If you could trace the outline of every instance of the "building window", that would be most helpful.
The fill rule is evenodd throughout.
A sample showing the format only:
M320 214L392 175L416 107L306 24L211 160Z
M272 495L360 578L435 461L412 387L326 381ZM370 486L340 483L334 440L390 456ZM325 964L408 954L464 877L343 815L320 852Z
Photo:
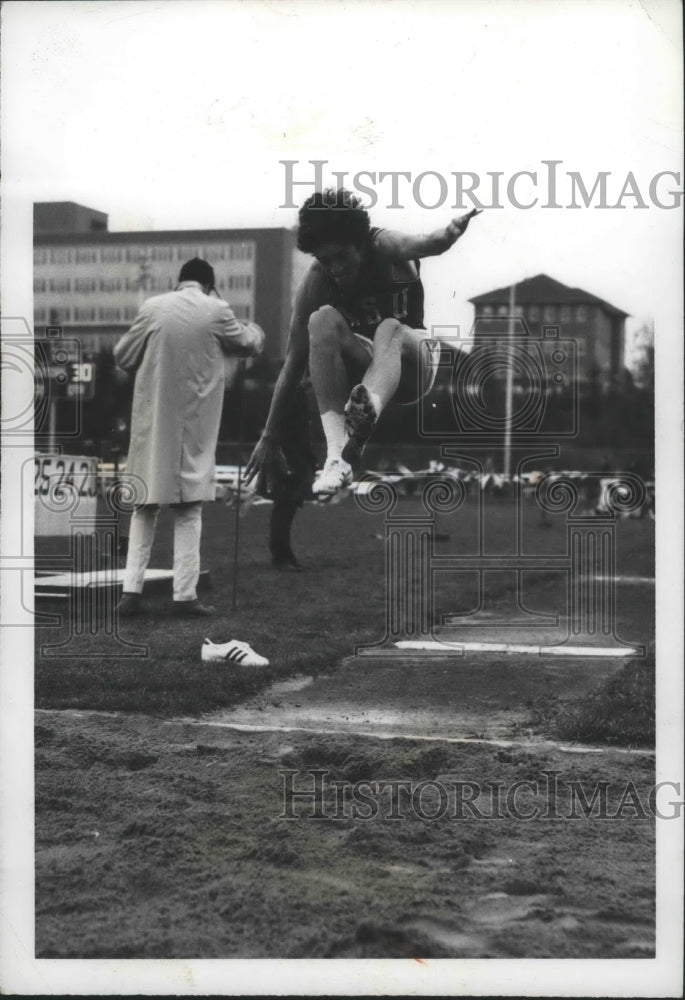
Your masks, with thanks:
M516 305L515 308L515 316L523 318L524 314L524 307L520 305Z
M585 322L587 319L587 308L584 306L578 306L576 309L576 322Z
M51 292L71 292L71 279L50 279L49 288Z
M97 280L94 278L78 278L74 280L74 291L84 293L88 293L97 290Z
M165 292L172 289L175 285L172 278L152 277L149 282L148 288L152 291L159 292Z
M482 315L485 317L492 317L494 314L494 310L492 306L483 306L482 309Z
M33 289L34 293L46 292L46 280L42 279L34 278L33 285Z
M76 307L74 310L74 318L75 322L93 322L96 318L96 311L94 307L84 308Z
M69 322L71 318L71 309L64 307L49 307L47 322L49 326L57 326L66 322Z
M107 279L100 279L100 291L111 292L120 291L122 284L121 279L117 278L111 278Z
M75 253L75 263L93 263L98 261L98 248L76 248Z
M570 322L571 318L571 310L569 306L561 306L560 311L559 318L561 322Z
M136 307L132 306L128 306L124 308L123 315L124 320L131 321L135 319L137 315L138 311Z
M34 265L46 264L47 260L47 250L43 248L34 248Z
M121 247L103 247L101 251L101 258L103 262L119 262L122 260L123 254Z
M154 261L171 261L173 257L173 252L172 248L164 247L153 247L151 253L151 259Z
M555 322L556 318L556 307L548 305L544 307L544 312L543 317L545 322Z
M540 318L540 308L537 306L531 306L528 313L530 321L538 321Z
M73 263L73 254L72 250L64 248L53 248L50 253L50 263Z
M229 255L231 260L247 261L252 260L253 254L253 247L251 243L234 243L229 245Z
M40 324L45 323L46 317L46 308L38 308L34 310L34 323Z
M121 312L120 308L104 307L99 309L100 320L107 321L119 321Z

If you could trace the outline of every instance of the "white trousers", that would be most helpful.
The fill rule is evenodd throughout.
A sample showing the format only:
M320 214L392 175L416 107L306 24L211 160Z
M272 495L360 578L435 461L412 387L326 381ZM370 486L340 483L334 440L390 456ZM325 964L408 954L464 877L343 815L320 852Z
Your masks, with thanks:
M202 502L179 504L172 507L174 515L174 534L173 595L175 601L188 601L196 599L200 567L200 547ZM142 593L144 576L149 561L159 509L159 505L146 505L136 509L131 517L126 568L122 591L129 593Z

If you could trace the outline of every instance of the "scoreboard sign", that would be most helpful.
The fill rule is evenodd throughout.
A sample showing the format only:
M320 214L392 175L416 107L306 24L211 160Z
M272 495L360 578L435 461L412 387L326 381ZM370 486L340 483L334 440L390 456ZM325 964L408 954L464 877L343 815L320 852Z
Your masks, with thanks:
M61 536L71 534L71 517L95 519L97 507L98 461L95 456L35 455L34 495L35 505L35 535L40 536Z
M79 341L57 339L53 340L36 340L34 357L35 387L38 400L42 400L48 392L51 399L77 398L82 399L92 399L94 395L96 368L95 362L82 360Z
M92 399L94 394L95 376L95 364L92 362L77 362L69 365L68 379L66 389L66 394L68 398L76 397L84 399Z

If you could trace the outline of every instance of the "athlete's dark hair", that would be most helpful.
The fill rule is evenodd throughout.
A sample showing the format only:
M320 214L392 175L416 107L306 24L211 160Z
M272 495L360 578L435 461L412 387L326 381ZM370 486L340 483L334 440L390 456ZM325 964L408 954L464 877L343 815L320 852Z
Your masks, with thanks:
M352 244L359 247L363 244L371 228L368 214L360 198L345 189L326 188L323 192L317 192L308 198L299 210L298 219L297 248L305 253L313 253L317 247L329 243Z

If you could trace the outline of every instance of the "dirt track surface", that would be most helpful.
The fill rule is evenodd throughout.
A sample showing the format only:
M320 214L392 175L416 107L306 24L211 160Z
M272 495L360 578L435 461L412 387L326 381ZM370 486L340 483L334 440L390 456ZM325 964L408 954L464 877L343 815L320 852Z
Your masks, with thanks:
M573 820L568 782L580 782L589 800L598 781L610 782L608 815L615 816L628 781L645 809L653 776L653 755L606 750L600 754L564 753L555 748L500 747L480 742L451 743L294 733L247 733L190 722L107 714L45 711L36 715L36 957L48 958L415 957L648 957L654 954L654 818L625 802L617 818L581 817ZM318 801L322 817L308 819L313 800L289 800L293 818L283 819L285 781L298 791L313 789L311 769L328 772ZM412 782L410 792L426 780L416 809L401 797L394 803L402 818L391 818L388 794L370 796L381 782ZM517 780L532 783L520 788L511 808L497 803L484 783L502 786L502 800ZM336 780L363 797L341 801ZM548 794L551 771L558 772L556 800ZM473 809L463 803L475 794L469 781L481 784Z
M397 651L388 657L349 657L329 675L298 676L276 683L236 706L208 714L207 719L235 726L319 730L385 738L396 736L452 740L481 738L508 741L531 737L530 724L532 700L544 695L567 698L582 696L617 669L617 660L593 658L554 658L528 657L505 654L481 654L462 657L398 656Z

